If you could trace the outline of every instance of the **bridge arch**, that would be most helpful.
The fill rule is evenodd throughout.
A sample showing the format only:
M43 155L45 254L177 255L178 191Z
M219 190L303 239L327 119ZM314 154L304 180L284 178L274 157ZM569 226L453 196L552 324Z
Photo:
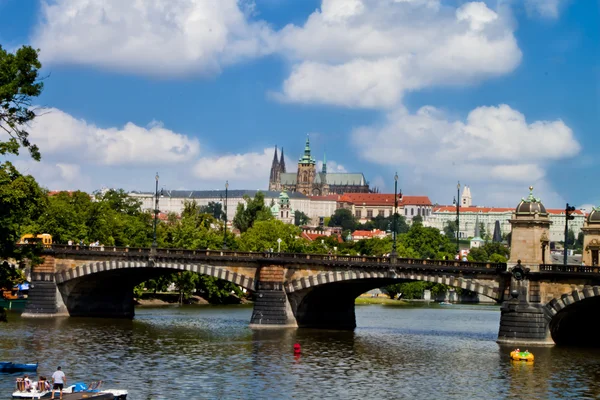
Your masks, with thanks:
M307 289L331 283L356 280L357 281L383 279L387 280L422 281L444 284L453 287L465 289L485 296L497 301L502 300L502 294L499 288L482 283L476 279L463 278L461 277L456 278L450 274L430 274L410 272L396 272L392 270L382 271L357 271L329 272L323 273L313 276L303 277L290 282L286 284L285 289L288 294Z
M599 344L597 339L600 333L600 321L597 317L598 310L600 309L600 286L587 286L582 289L563 294L559 298L555 298L543 306L544 316L548 325L549 333L556 344L592 345L598 348Z
M225 280L251 291L255 291L255 279L239 273L231 271L224 267L219 267L203 264L187 264L173 262L133 261L102 261L85 264L68 270L55 273L55 280L57 284L66 283L73 280L100 273L109 271L137 269L142 270L147 269L156 271L157 270L190 271L205 275L214 277Z

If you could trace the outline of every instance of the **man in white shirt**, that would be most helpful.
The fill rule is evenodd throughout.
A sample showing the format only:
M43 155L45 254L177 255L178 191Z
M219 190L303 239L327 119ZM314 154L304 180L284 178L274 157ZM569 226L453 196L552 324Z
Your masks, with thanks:
M62 371L60 366L59 366L52 376L53 384L53 388L51 396L51 399L54 399L55 390L59 389L60 391L60 399L64 398L63 397L63 389L64 385L66 382L66 377L64 373Z

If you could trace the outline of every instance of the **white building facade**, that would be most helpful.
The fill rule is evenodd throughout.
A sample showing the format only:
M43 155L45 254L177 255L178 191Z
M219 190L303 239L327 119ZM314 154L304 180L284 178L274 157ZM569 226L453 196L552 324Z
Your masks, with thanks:
M500 221L500 229L503 236L511 232L511 226L509 222L515 209L513 208L473 207L459 207L460 238L470 238L475 236L475 228L478 222L483 225L486 235L492 237L496 221ZM425 219L424 225L437 228L442 232L447 223L456 221L456 205L434 207L431 216ZM547 209L551 223L549 240L553 242L564 241L565 211L560 209ZM585 214L582 210L577 210L572 214L574 219L569 221L569 229L573 231L576 237L577 237L585 221Z

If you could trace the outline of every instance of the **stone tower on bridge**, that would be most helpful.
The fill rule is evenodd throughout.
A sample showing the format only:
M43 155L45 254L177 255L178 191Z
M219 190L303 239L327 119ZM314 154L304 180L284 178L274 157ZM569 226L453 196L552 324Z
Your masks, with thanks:
M599 255L600 249L600 207L596 207L591 212L587 218L582 230L584 233L584 239L583 248L584 250L582 259L586 266L596 266L600 265Z
M515 266L520 259L522 266L538 271L540 264L550 263L549 232L551 222L547 211L539 198L535 198L533 194L533 187L530 187L530 193L527 198L523 198L517 206L510 222L512 226L510 258L508 262L509 266Z

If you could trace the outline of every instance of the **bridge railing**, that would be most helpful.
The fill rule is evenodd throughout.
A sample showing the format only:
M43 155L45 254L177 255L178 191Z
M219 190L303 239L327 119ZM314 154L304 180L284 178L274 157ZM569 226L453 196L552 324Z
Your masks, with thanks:
M553 272L576 273L600 273L600 266L571 265L557 264L540 264L540 272Z
M266 259L270 259L292 263L296 261L300 263L315 262L343 264L348 263L370 265L404 265L430 267L475 269L480 270L492 270L498 272L507 271L507 266L503 263L490 263L468 262L453 260L442 260L398 258L394 264L391 258L386 256L371 256L323 254L291 253L249 252L230 250L213 250L199 249L195 250L183 249L161 248L152 249L148 248L105 246L89 246L52 244L52 251L69 253L86 252L99 252L118 253L122 256L131 257L154 255L160 257L179 257L205 259L216 259L223 258L253 261Z

